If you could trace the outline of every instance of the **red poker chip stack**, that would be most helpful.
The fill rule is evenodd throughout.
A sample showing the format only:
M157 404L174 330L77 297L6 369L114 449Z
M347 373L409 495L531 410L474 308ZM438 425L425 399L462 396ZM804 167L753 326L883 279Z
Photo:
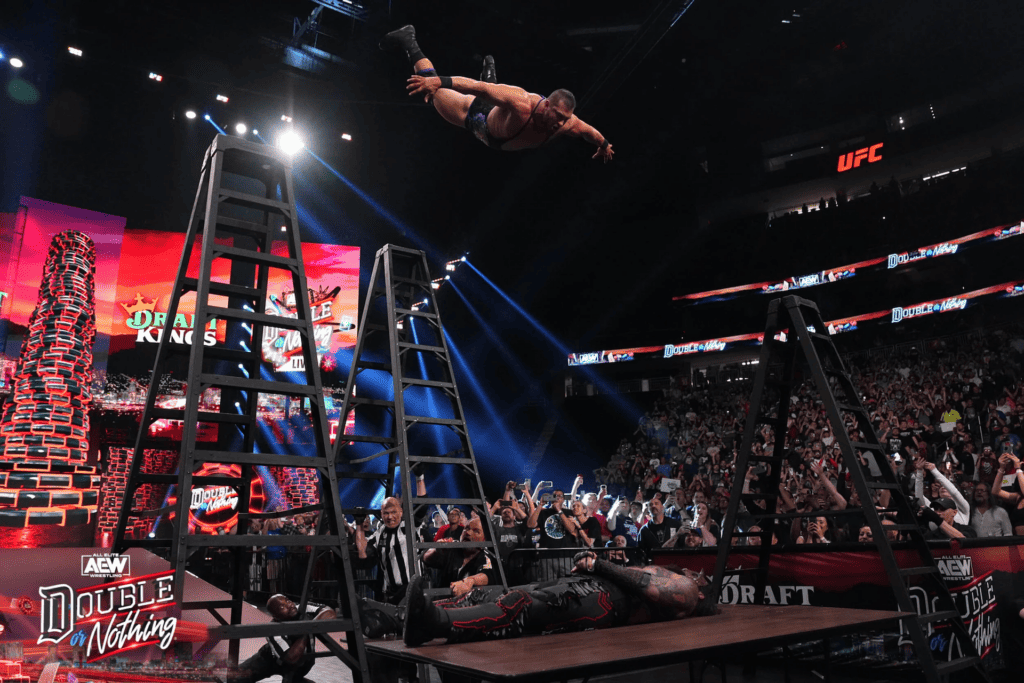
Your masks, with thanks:
M91 403L92 347L96 332L94 303L95 247L89 236L72 230L54 236L46 260L36 308L30 319L28 331L13 381L13 400L6 405L0 420L0 527L22 527L38 525L75 525L91 523L96 514L99 496L99 476L94 467L87 465L89 421L88 410Z

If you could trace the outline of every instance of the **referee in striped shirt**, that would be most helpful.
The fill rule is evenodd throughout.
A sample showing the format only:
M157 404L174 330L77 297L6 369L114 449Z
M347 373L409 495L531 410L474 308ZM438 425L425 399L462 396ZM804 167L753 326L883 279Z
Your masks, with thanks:
M375 563L378 567L378 578L382 583L381 601L396 605L403 599L408 584L412 576L421 572L417 567L408 567L409 559L401 502L396 498L390 497L384 500L381 510L382 526L367 539L361 525L356 526L355 543L359 560L365 560L367 565ZM418 475L416 486L416 496L427 495L424 475Z

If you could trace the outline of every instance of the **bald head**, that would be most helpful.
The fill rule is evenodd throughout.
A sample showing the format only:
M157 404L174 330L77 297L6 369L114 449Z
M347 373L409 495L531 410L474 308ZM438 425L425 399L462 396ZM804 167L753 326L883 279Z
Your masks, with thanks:
M295 619L298 613L297 607L293 601L281 594L275 594L267 601L267 610L275 620L282 621L289 621Z

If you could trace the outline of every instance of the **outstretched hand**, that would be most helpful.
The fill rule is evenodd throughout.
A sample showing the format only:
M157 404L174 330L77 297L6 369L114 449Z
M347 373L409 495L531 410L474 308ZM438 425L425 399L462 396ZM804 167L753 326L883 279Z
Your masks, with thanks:
M573 558L575 565L571 573L588 572L593 572L595 562L597 558L596 554L592 552L582 552L575 555Z
M612 145L609 144L603 147L599 147L595 153L592 158L594 159L601 158L606 163L612 160L614 154L612 149Z
M407 90L409 91L409 95L423 94L425 103L430 103L441 84L441 79L435 76L427 77L417 75L413 75L408 80Z

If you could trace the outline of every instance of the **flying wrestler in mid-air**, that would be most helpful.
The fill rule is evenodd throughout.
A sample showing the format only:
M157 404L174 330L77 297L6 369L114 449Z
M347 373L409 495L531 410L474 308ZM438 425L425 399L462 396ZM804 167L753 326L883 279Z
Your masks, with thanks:
M602 134L573 114L576 104L574 96L568 90L558 89L546 98L517 87L495 83L493 61L489 56L486 60L481 82L463 77L438 76L431 62L426 58L416 42L414 26L408 25L386 35L381 44L382 49L404 50L416 74L407 80L410 95L423 95L446 121L467 129L488 146L502 151L516 151L540 147L553 138L566 135L580 137L599 148L592 157L610 161L613 156L612 146Z

